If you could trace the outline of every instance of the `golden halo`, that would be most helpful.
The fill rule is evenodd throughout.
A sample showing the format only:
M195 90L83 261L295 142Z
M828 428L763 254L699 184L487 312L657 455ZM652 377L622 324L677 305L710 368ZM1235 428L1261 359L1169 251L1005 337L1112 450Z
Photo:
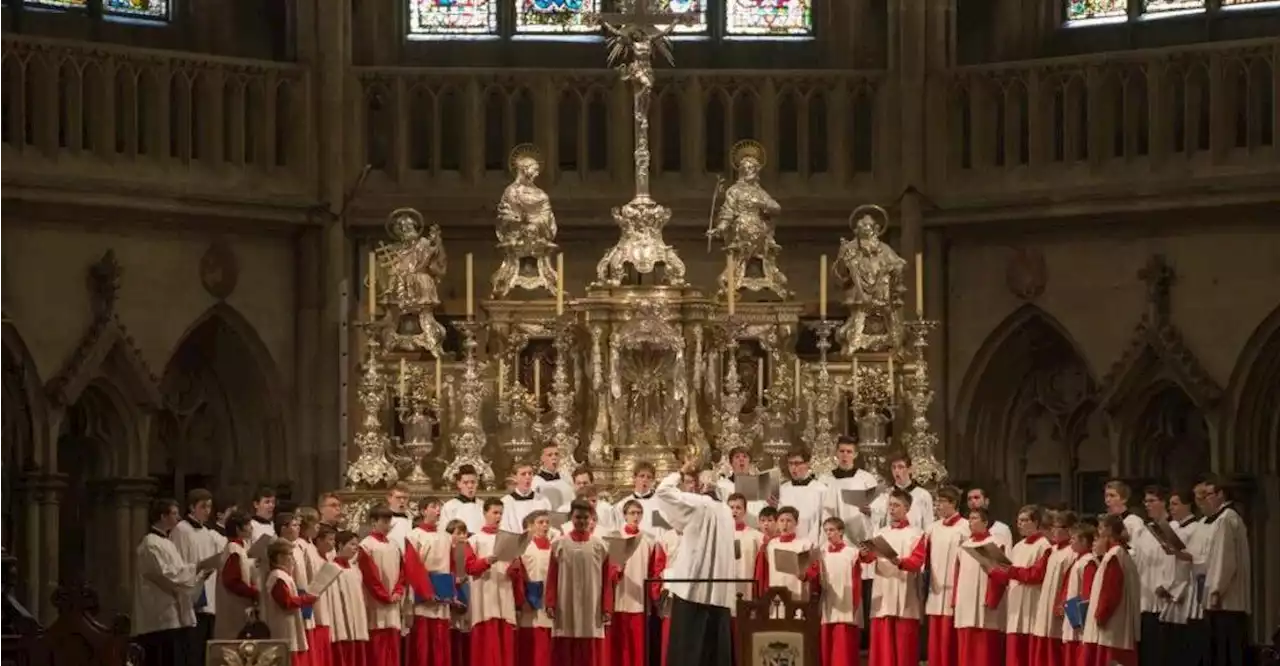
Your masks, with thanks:
M524 158L530 158L539 162L541 161L541 155L539 149L534 145L530 143L523 143L514 147L510 153L508 162L509 170L513 175L518 171L518 162Z
M763 146L757 141L748 139L738 141L734 144L731 150L731 162L736 170L742 159L749 157L754 158L758 164L762 169L767 163L767 152Z
M867 212L871 212L878 213L879 221L876 230L877 237L882 237L887 230L889 223L889 216L886 210L879 205L871 204L865 204L859 206L853 210L848 219L849 224L852 230L856 233L857 229L857 220L860 213Z
M413 208L406 207L393 210L388 216L384 226L392 238L400 239L401 235L399 231L395 226L396 221L403 216L407 216L415 223L416 229L419 235L424 235L426 230L425 222L421 213Z

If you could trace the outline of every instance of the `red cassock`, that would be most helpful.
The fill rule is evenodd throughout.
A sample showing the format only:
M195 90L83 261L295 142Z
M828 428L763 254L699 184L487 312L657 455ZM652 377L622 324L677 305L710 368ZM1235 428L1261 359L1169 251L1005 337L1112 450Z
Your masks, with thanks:
M955 630L956 650L956 661L959 666L1000 666L1004 660L1005 637L1003 631L973 627L964 627ZM1007 587L1007 578L995 576L988 572L984 598L981 603L985 608L994 611L1000 607ZM951 604L954 609L958 604L956 598L960 588L959 580L961 567L956 565ZM987 539L987 533L983 532L980 539Z
M492 618L473 624L469 636L469 666L512 666L516 663L515 627L510 623L500 618ZM487 560L479 558L471 546L467 544L465 554L467 574L473 578L481 576L491 567ZM473 583L472 594L480 594ZM395 662L389 662L394 666Z
M408 641L405 666L453 666L451 628L449 619L413 615ZM442 597L435 589L421 556L411 540L406 539L402 570L406 584L418 599L436 599ZM457 574L453 569L454 558L449 557L451 573Z
M861 628L851 622L837 622L823 621L820 626L820 651L821 663L825 666L861 666ZM813 561L802 577L810 586L811 598L820 598L823 593L822 561ZM855 558L851 574L852 586L848 593L856 606L861 604L863 579L860 560ZM866 617L866 608L862 615ZM827 549L834 548L828 544ZM839 548L846 547L842 543Z
M545 627L531 627L517 626L515 633L516 655L521 666L549 666L553 663L552 638L551 628ZM530 580L523 564L523 558L516 558L508 568L507 575L511 579L515 604L518 611L526 607L527 603L526 589Z
M1062 666L1081 666L1082 652L1082 643L1078 640L1079 634L1078 629L1074 636L1074 640L1063 640ZM1080 588L1086 595L1092 588L1097 569L1097 561L1091 561L1085 565L1082 574ZM1069 584L1070 571L1067 577L1065 577L1060 592L1060 600L1057 606L1061 609L1065 603Z
M659 601L656 607L661 615L660 622L660 663L664 666L669 666L667 662L667 648L669 643L670 623L669 613L664 612L662 590L661 584L655 584L655 592ZM653 550L653 567L658 572L656 576L660 578L667 565L667 555L664 548L660 544L655 544ZM642 630L647 630L647 624Z
M362 641L344 641L333 644L332 650L335 666L369 666L369 655L368 642Z
M1125 585L1124 572L1119 563L1113 559L1105 567L1102 572L1101 588L1096 598L1089 600L1098 626L1105 626L1113 619L1123 619L1115 617L1123 598ZM1099 645L1095 643L1081 643L1079 666L1138 666L1138 657L1136 649L1125 649Z
M311 606L315 604L317 599L314 595L306 594L296 595L291 592L287 584L278 580L275 585L271 588L270 593L272 600L282 608L288 611L299 611L305 606ZM291 666L311 666L313 662L309 650L291 651L290 656Z
M1043 584L1051 549L1046 549L1030 567L1011 566L1006 570L996 570L992 572L993 581L1000 578L1004 585L1013 580L1025 586L1035 586ZM1044 641L1027 633L1018 633L1010 632L1005 634L1005 648L1004 661L1007 666L1032 666L1031 655L1040 647L1036 644Z
M920 619L888 616L870 619L870 651L869 666L918 666L920 647L919 643ZM922 570L928 554L928 539L922 537L916 542L916 546L908 557L899 559L899 569L909 572L918 572ZM870 553L863 557L863 564L875 564L876 556Z
M609 666L646 666L644 647L647 630L647 616L642 612L620 612L615 609L606 633L606 652ZM651 548L648 562L646 566L647 577L651 579L659 579L665 568L665 555L660 545L654 544ZM646 592L650 600L656 605L660 597L661 585L653 582ZM616 590L622 579L622 572L619 568L611 586ZM630 525L623 528L630 531Z
M334 666L331 641L331 629L326 626L318 626L306 631L311 666Z
M399 603L396 599L402 598L404 591L404 572L402 566L399 578L392 589L388 590L383 583L381 574L371 555L363 550L356 561L361 572L365 591L379 604L388 605ZM401 657L401 634L396 628L384 628L378 629L370 628L369 633L370 638L367 647L369 664L399 664Z

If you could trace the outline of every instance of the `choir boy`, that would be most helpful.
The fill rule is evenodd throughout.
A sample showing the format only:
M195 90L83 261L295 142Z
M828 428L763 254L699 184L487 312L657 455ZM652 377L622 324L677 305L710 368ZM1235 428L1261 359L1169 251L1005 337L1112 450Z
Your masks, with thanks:
M989 531L998 544L1007 551L1013 547L1013 538L1012 531L1007 524L999 520L993 520L990 525ZM978 487L971 487L966 494L967 511L973 511L979 509L990 511L990 501L985 489Z
M561 497L565 498L566 503L571 501L577 483L578 471L574 472L572 480L565 480L559 470L562 459L558 445L548 444L541 449L539 459L539 467L532 481L532 489L540 493L545 486L554 487ZM551 510L558 511L563 507L551 507Z
M757 517L757 525L762 537L762 544L774 538L778 535L777 520L777 510L775 507L767 506L761 509Z
M554 508L548 498L536 492L533 487L534 469L530 464L518 464L514 471L515 486L512 491L501 498L503 509L501 530L518 534L524 531L524 518L535 511L550 511ZM561 485L557 483L557 493Z
M333 562L344 570L330 589L333 593L332 608L332 649L335 666L375 666L369 659L370 626L365 599L363 576L358 566L352 566L360 551L360 541L357 535L349 531L336 532L334 539L336 548Z
M1203 482L1209 547L1206 564L1204 591L1205 597L1205 617L1209 624L1212 644L1211 660L1215 666L1239 666L1245 663L1248 649L1250 596L1252 587L1250 553L1245 525L1224 483L1214 476Z
M821 663L827 666L860 666L860 629L863 623L861 562L859 550L846 544L845 532L846 527L840 518L832 517L824 521L824 534L826 542L818 556L805 573L805 577L819 595L821 612L821 631L820 635Z
M305 624L303 617L303 609L312 607L317 601L316 596L299 591L292 573L296 564L293 557L294 546L290 541L282 538L271 543L267 550L267 558L271 569L265 580L269 598L264 603L263 621L267 626L273 639L288 641L292 666L305 666L309 663Z
M503 504L501 500L489 498L483 504L485 524L478 533L471 536L466 554L466 572L470 577L469 617L470 621L470 658L472 666L514 666L516 612L513 589L507 571L510 563L498 561L493 553L502 520Z
M591 536L589 525L593 511L587 503L579 501L572 504L570 517L572 529L553 543L546 582L546 611L553 621L553 650L555 663L562 666L605 666L608 662L604 643L605 629L610 621L613 608L613 587L614 571L609 560L609 548L602 539Z
M446 523L445 531L450 537L454 554L451 558L451 570L454 574L454 599L450 605L452 614L450 636L450 647L454 666L470 666L470 638L471 622L468 608L470 585L465 568L465 555L469 548L469 532L465 523L457 518ZM460 563L458 552L462 554Z
M1161 635L1159 615L1164 603L1157 591L1173 563L1172 557L1167 554L1152 532L1144 528L1130 539L1132 550L1131 554L1139 571L1141 586L1141 638L1138 646L1139 662L1142 666L1166 666L1169 656L1165 650L1166 637ZM1148 520L1169 520L1167 504L1168 491L1161 486L1151 485L1143 489L1143 505Z
M476 496L479 479L477 470L471 465L460 465L455 475L455 484L458 494L443 505L440 520L447 525L454 519L462 520L466 525L469 533L478 533L485 523L483 506Z
M269 486L261 486L257 491L252 502L253 511L251 528L252 532L247 543L249 547L264 535L277 536L274 527L273 520L276 508L276 491Z
M786 459L790 480L782 483L777 493L775 505L792 507L797 513L798 519L795 535L811 544L821 538L824 502L826 498L827 486L814 478L810 469L811 455L807 449L795 448L788 452Z
M454 598L453 541L450 534L438 529L442 502L434 498L426 498L419 503L420 522L406 535L405 552L406 583L412 588L412 621L407 649L406 666L451 666L452 660L450 633L451 606L449 601Z
M614 612L609 630L610 663L614 666L644 666L644 647L646 628L646 596L655 601L658 596L658 586L652 585L646 590L645 579L661 578L663 565L659 555L660 547L653 539L641 531L640 526L645 511L638 501L628 500L622 507L624 524L620 531L622 536L639 540L631 556L622 566L615 589Z
M386 503L392 514L391 524L387 534L388 540L399 549L403 550L405 539L413 528L413 521L408 512L408 499L409 487L404 482L398 482L387 491Z
M206 526L211 518L213 503L212 495L208 490L196 488L187 493L187 515L170 531L169 538L186 564L196 565L220 551L224 546L213 530ZM205 581L194 603L196 625L189 633L187 655L190 666L198 666L204 663L205 642L213 638L217 577L210 576Z
M597 522L601 529L608 531L615 531L619 523L620 510L607 501L597 497L593 502ZM574 495L576 497L588 488L596 488L594 474L590 468L583 466L574 470L572 479ZM567 499L565 505L556 510L567 514L572 500Z
M785 506L778 510L779 537L771 540L760 549L755 560L754 578L756 582L756 597L762 596L769 590L775 588L785 588L794 600L798 601L808 597L801 578L805 572L787 572L778 568L776 552L787 551L799 554L809 553L815 550L815 543L797 534L799 519L799 511L793 507ZM774 612L782 612L779 608Z
M923 531L934 519L933 499L929 491L918 485L912 480L912 463L909 455L898 450L889 459L889 466L893 485L891 489L900 489L912 496L912 502L908 509L908 520L910 524ZM871 503L869 517L873 530L882 528L891 522L888 511L889 493L882 493Z
M752 463L751 455L748 448L739 446L732 449L729 453L729 461L731 473L718 481L719 496L727 498L736 493L735 479L740 475L750 475ZM747 503L746 511L751 515L758 515L759 511L766 506L766 502L762 500L752 500Z
M1073 604L1080 600L1087 600L1097 569L1098 561L1093 552L1093 546L1096 535L1095 526L1080 521L1072 530L1072 552L1075 558L1062 581L1055 610L1061 616L1062 634L1062 663L1066 666L1078 666L1081 662L1081 639L1084 625L1077 626L1071 617L1065 613L1068 604Z
M1139 639L1141 603L1141 584L1136 565L1128 552L1125 520L1120 514L1110 513L1100 519L1097 536L1094 543L1094 555L1100 561L1089 594L1089 604L1081 639L1080 666L1136 666L1138 662L1136 647Z
M226 539L226 520L233 513L238 512L238 507L236 503L228 501L215 500L212 516L210 521L206 523L206 526L224 539ZM220 545L225 547L225 541Z
M1107 514L1117 516L1121 518L1125 527L1128 542L1133 543L1145 530L1144 521L1138 516L1129 511L1128 503L1132 493L1130 486L1125 482L1118 480L1111 480L1104 485L1104 504Z
M318 515L313 508L303 507L296 513L277 513L275 520L275 527L280 539L290 544L293 567L289 572L293 579L297 594L306 594L317 568L313 568L309 541L305 539L302 514L308 512L308 524L306 529L314 533L314 525ZM328 648L316 646L315 635L316 626L315 615L316 602L301 610L301 614L307 641L307 654L309 666L316 666L318 655L322 660ZM265 586L267 593L274 593L270 586Z
M653 514L658 511L658 505L654 495L654 487L656 471L654 465L646 461L640 461L634 466L632 474L633 491L620 501L634 500L640 503L644 510L644 516L640 526L643 531L654 539L661 538L663 530L653 526Z
M317 507L320 516L319 521L320 525L327 526L336 532L340 529L340 525L342 520L342 503L340 498L335 493L327 492L320 495Z
M1030 663L1034 666L1068 666L1064 660L1062 628L1062 604L1066 601L1057 593L1062 590L1065 578L1079 557L1073 546L1072 532L1077 524L1077 514L1068 510L1054 511L1049 520L1050 528L1048 538L1050 545L1043 578L1031 629Z
M844 502L842 496L842 491L848 490L874 493L878 485L876 478L871 474L857 466L857 444L854 438L847 436L841 436L838 441L836 451L836 465L829 475L822 476L819 481L829 488L824 501L824 515L839 518L844 522L852 543L856 544L870 537L873 532L869 517L871 513L869 503L861 507Z
M1161 613L1162 635L1168 638L1167 654L1171 655L1170 663L1176 666L1198 666L1209 663L1208 652L1208 635L1203 619L1202 580L1209 550L1208 531L1193 513L1194 493L1184 490L1172 492L1169 497L1169 511L1177 533L1185 548L1180 551L1168 553L1172 560L1157 590L1165 605Z
M996 569L993 573L1002 583L1007 583L1006 632L1005 660L1008 666L1030 666L1032 628L1035 621L1048 561L1051 551L1050 545L1043 535L1044 510L1036 505L1027 505L1018 512L1017 526L1021 539L1008 555L1013 565Z
M742 494L734 493L728 496L727 502L735 521L735 554L737 558L736 569L737 577L743 579L754 579L756 574L755 569L758 555L764 544L764 536L760 531L749 526L746 521L748 510L748 502ZM753 587L751 583L739 583L738 591L742 599L749 600L755 597ZM730 611L736 616L736 604Z
M1003 663L1005 614L1002 583L994 578L966 548L994 544L1004 549L1003 541L990 533L991 519L987 508L969 508L968 518L970 532L956 557L955 580L951 603L956 634L957 652L956 663L962 666L998 666Z
M887 504L888 524L877 532L898 555L890 559L878 555L865 543L860 546L862 564L874 565L875 573L872 590L871 613L870 666L917 666L919 659L919 635L922 612L918 576L926 561L927 543L920 528L909 522L909 511L914 501L911 493L901 488L894 488L889 493Z
M526 530L530 536L530 542L523 555L514 560L508 568L508 577L512 580L513 595L517 610L517 624L515 636L516 652L523 666L551 666L553 661L552 620L545 605L547 578L551 557L549 511L537 510L525 517Z
M137 546L135 553L135 575L133 583L133 634L137 643L144 648L144 663L148 666L172 666L189 662L188 649L194 649L189 636L196 623L193 603L202 590L205 578L197 565L185 561L168 536L179 522L178 504L175 500L159 499L153 501L149 510L150 529Z
M929 525L924 532L929 556L928 590L925 604L925 612L928 621L927 632L927 662L932 666L956 666L957 650L956 645L952 601L954 594L955 568L961 544L970 534L970 523L957 511L960 500L960 490L952 486L939 487L935 506L938 520Z
M236 512L227 517L225 526L227 539L226 555L218 575L218 585L215 596L216 617L214 626L215 638L222 640L235 639L246 625L248 612L257 606L259 594L254 575L254 561L248 557L247 550L253 531L251 524L256 524L246 514Z
M368 655L371 664L399 664L401 655L401 632L403 625L400 605L404 595L404 582L401 548L390 542L388 537L393 516L390 507L380 504L370 509L368 516L373 531L361 541L356 563L360 570L365 594L365 606L369 624Z
M335 582L321 593L313 609L314 628L309 631L307 637L312 666L334 666L334 659L332 649L332 628L335 611L334 604L338 589ZM310 570L313 575L335 556L337 531L331 527L319 523L320 514L315 509L304 509L299 512L302 517L303 534Z

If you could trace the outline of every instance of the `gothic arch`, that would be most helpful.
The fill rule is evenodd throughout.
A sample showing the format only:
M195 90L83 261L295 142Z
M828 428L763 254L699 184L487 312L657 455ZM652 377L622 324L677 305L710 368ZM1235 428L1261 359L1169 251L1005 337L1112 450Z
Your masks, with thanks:
M18 330L6 320L3 326L3 434L0 446L0 492L0 509L5 517L0 542L8 551L13 552L25 515L17 509L22 501L16 493L22 470L37 467L42 461L46 431L46 412L42 385L36 365Z
M1037 466L1058 471L1073 468L1076 446L1085 436L1086 415L1092 411L1093 378L1081 351L1058 321L1039 307L1027 303L997 326L980 348L963 379L955 410L959 445L948 461L955 476L981 482L1006 501L1022 501L1026 493L1026 474ZM1059 492L1068 497L1072 486L1063 482ZM1046 462L1041 456L1047 454L1055 458Z
M1221 440L1224 448L1222 459L1224 471L1275 474L1280 470L1280 454L1277 450L1280 439L1280 374L1280 307L1276 307L1257 327L1244 347L1232 373L1227 404L1234 407L1225 420L1224 435Z
M171 352L161 383L166 405L160 426L152 440L152 474L173 480L173 491L185 490L184 479L194 475L223 490L243 491L263 481L283 481L288 465L288 422L276 364L253 326L232 306L219 302L194 320Z

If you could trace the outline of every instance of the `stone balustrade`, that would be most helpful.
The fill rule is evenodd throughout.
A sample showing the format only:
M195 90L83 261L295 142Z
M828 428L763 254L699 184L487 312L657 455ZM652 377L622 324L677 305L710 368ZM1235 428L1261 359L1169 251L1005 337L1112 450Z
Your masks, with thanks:
M6 181L53 189L120 189L137 193L169 189L189 195L278 202L282 195L308 201L314 173L310 151L309 73L298 65L61 40L8 35L3 36L3 148Z
M929 75L925 88L924 141L905 141L898 101L905 92L893 72L836 70L770 71L661 69L651 106L654 192L678 212L704 210L717 176L731 176L728 154L737 139L755 138L770 151L764 179L790 210L811 210L817 216L853 202L893 200L906 184L904 146L923 145L924 181L916 185L944 209L981 211L1010 204L1035 205L1069 194L1098 200L1203 187L1221 189L1218 179L1229 178L1231 190L1264 188L1280 171L1278 92L1280 88L1280 39L1194 45L955 68ZM6 35L3 40L5 181L74 188L171 189L217 200L315 203L317 187L316 113L309 72L302 66L154 50ZM630 90L613 70L354 67L346 89L345 173L367 162L374 167L358 215L427 196L443 210L472 211L501 191L512 146L532 142L543 152L544 183L570 217L631 193L633 133Z

